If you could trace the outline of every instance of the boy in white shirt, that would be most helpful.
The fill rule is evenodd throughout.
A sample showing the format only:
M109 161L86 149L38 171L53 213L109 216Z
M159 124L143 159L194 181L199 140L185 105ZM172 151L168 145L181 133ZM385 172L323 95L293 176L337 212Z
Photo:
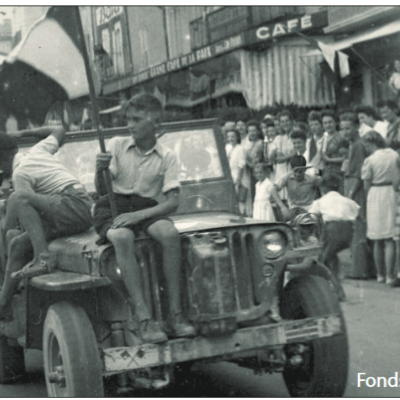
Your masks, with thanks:
M337 253L351 246L353 231L353 224L358 215L360 207L356 202L341 195L338 191L340 184L340 178L333 174L325 174L322 179L320 185L323 196L319 199L314 201L309 210L309 213L317 214L321 216L325 224L322 240L323 244L323 250L321 260L331 271L339 283L339 273L340 265ZM344 300L345 296L343 288L338 295L340 300Z

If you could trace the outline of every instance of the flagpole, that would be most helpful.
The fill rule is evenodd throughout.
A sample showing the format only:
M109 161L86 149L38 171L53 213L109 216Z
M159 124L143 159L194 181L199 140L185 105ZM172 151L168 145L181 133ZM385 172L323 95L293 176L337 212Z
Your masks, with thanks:
M98 104L95 91L93 78L84 36L83 28L79 10L79 6L74 6L80 39L83 50L83 56L85 67L89 88L90 97L92 105L93 114L93 118L95 123L95 127L98 135L100 146L101 152L105 154L106 150L104 136L103 132L100 126L99 115L99 111ZM103 172L110 205L113 218L114 218L118 215L111 181L111 177L109 169L103 170Z

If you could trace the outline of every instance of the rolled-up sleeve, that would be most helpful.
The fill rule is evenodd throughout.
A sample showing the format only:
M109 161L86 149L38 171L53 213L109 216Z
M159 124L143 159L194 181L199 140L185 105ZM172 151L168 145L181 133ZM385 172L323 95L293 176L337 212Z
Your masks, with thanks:
M171 151L167 151L164 157L164 178L162 190L164 194L173 189L179 188L180 186L177 160L175 156Z
M361 179L364 180L372 180L373 174L372 167L369 158L366 158L363 164L361 172Z
M107 151L111 153L112 157L109 168L111 175L113 179L116 179L118 175L118 161L117 146L118 142L113 138L108 142L107 147Z

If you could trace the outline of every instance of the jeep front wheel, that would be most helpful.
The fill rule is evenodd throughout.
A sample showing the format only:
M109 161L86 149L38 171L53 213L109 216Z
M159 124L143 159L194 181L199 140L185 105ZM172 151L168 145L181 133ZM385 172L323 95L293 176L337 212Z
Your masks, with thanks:
M43 350L46 384L49 397L104 397L102 373L102 366L96 339L91 323L85 312L81 307L65 302L61 302L50 306L45 320L43 334Z
M341 309L337 299L328 282L317 276L308 275L295 278L290 281L284 289L281 310L283 319L301 319L339 313L342 324L343 333L339 335L297 344L298 355L296 355L296 345L287 346L286 350L288 358L296 356L298 361L285 367L283 376L290 395L296 397L341 397L345 391L348 369L348 344L345 323Z

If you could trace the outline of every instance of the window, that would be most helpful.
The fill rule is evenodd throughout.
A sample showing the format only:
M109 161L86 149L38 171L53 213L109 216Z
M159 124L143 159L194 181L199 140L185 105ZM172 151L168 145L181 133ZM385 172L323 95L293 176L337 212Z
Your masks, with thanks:
M123 46L122 33L121 22L119 21L114 24L113 37L113 58L115 69L115 73L118 75L125 75L125 68L124 55Z
M148 33L147 29L141 29L139 32L140 44L141 50L142 62L141 69L145 69L149 67L149 63L148 42Z
M95 64L102 80L112 77L114 74L113 62L111 56L111 51L110 36L108 28L101 29L102 45L96 45L94 50L95 56Z
M111 54L111 49L110 36L108 28L105 28L101 30L102 40L103 49L109 54Z

